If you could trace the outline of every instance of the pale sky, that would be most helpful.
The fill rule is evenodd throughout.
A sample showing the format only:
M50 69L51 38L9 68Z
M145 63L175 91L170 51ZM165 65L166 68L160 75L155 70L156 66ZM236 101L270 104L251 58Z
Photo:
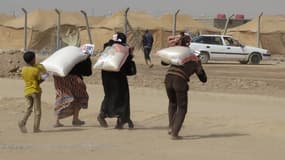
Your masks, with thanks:
M176 10L180 9L180 13L190 14L194 17L199 17L204 16L215 17L219 13L225 13L228 17L232 14L244 14L246 18L252 18L257 16L262 12L266 15L285 15L285 0L0 0L0 13L14 14L18 16L22 14L21 8L25 8L28 12L37 9L52 9L56 8L67 11L76 11L85 10L88 15L100 16L101 15L108 15L117 11L130 7L130 10L137 10L144 11L154 16L158 15L162 15L164 13L175 13Z

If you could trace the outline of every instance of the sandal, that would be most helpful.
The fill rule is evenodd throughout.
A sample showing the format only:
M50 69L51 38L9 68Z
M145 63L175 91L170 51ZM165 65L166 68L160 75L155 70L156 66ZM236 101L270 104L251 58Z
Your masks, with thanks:
M134 127L134 125L131 119L130 121L129 119L128 124L129 129L133 129Z
M115 129L123 129L124 124L120 118L118 118L115 126Z
M168 134L171 135L172 133L172 129L170 127L168 130Z
M181 136L176 135L172 135L171 138L173 140L180 140L184 138Z
M76 121L72 121L72 125L75 126L80 126L85 124L85 122L80 120L74 120Z
M22 133L27 133L27 129L26 129L25 125L20 122L19 121L18 126L19 128Z
M97 118L98 121L101 127L107 128L108 126L107 122L106 122L105 118L101 117L103 116L98 115Z
M60 123L56 123L58 124L54 124L53 127L56 128L60 127L64 127L64 125Z

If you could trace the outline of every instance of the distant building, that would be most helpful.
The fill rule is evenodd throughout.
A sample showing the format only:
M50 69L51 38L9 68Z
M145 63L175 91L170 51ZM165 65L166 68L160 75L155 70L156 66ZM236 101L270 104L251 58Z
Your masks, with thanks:
M194 19L196 20L203 24L216 27L216 28L220 29L224 29L225 26L227 21L227 18L225 14L216 14L218 15L214 18L209 17L205 17ZM230 19L228 24L228 28L231 28L239 26L248 22L251 19L245 19L245 16L242 14L237 14L232 18Z
M248 22L249 21L251 20L249 19L230 19L228 24L228 28L231 28L239 26ZM218 19L216 17L213 21L213 26L220 29L224 29L224 28L226 24L227 19Z

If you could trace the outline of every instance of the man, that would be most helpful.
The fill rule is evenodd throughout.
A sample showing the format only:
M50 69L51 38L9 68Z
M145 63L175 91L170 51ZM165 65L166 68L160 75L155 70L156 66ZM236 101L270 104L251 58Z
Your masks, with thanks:
M152 49L153 41L153 37L151 33L147 30L146 30L142 38L142 42L144 54L145 62L150 68L154 66L153 65L151 61L150 54Z
M185 118L187 111L188 97L187 93L189 89L188 82L190 81L189 77L195 73L198 77L200 81L204 83L207 82L207 76L202 66L200 59L194 55L192 56L190 61L186 63L182 66L171 65L169 68L165 77L165 85L167 94L169 101L168 111L169 119L169 129L168 134L170 134L173 139L181 139L182 137L178 135L181 128ZM188 47L191 39L189 35L180 36L180 34L179 38L172 40L169 39L168 42L171 46L178 45ZM165 64L162 62L164 66Z

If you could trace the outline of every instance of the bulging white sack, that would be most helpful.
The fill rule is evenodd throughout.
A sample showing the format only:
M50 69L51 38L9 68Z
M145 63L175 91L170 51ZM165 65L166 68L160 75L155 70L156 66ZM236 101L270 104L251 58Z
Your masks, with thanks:
M195 52L195 51L189 48L190 47L179 46L176 46L172 47L166 48L159 50L158 50L156 54L160 57L162 61L168 64L178 65L182 65L190 60L191 56L193 56Z
M42 64L43 64L47 71L52 73L53 74L58 76L65 77L72 69L75 65L84 60L90 55L87 54L82 52L80 48L73 46L67 46L55 52L41 63Z
M129 54L129 48L125 46L118 44L113 44L112 46L108 47L105 48L105 49L96 62L93 67L95 69L99 69L107 71L112 71L116 72L120 71L120 69L125 62Z

